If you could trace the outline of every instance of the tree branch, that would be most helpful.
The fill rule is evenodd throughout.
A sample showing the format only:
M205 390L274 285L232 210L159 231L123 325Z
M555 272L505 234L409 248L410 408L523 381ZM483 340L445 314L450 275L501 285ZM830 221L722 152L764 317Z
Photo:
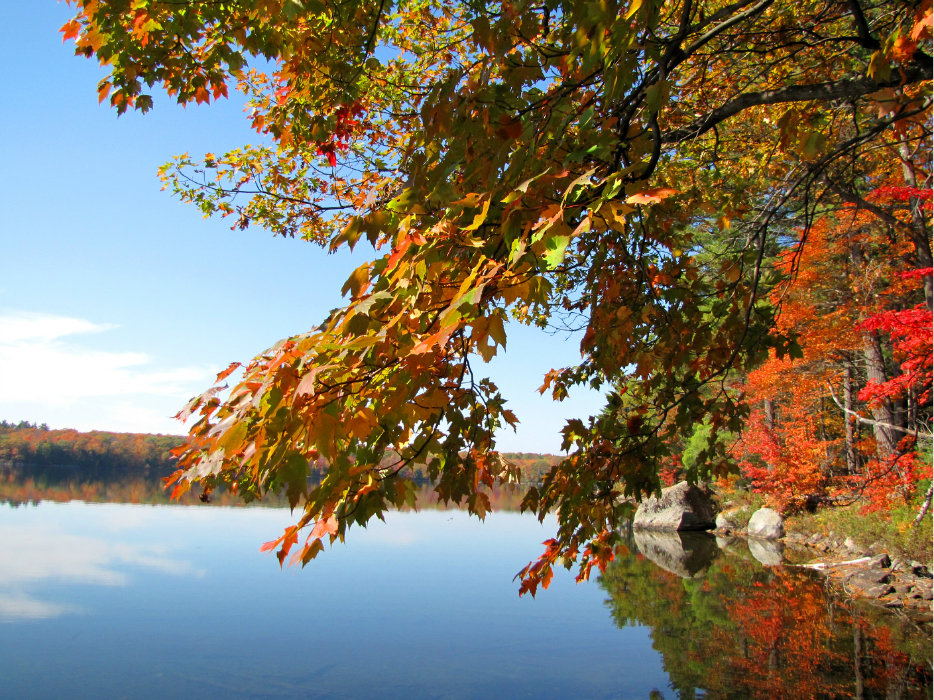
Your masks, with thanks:
M668 132L661 137L665 144L677 144L700 136L721 122L751 107L765 105L816 100L825 101L862 96L889 87L895 87L934 79L934 70L929 60L905 69L902 76L882 82L878 82L869 77L808 85L799 85L773 90L742 94L686 127Z
M831 385L828 382L828 387L833 401L845 414L854 416L856 419L865 424L876 426L896 431L900 433L908 433L905 428L880 421L866 418L856 412L846 408L841 404L837 398ZM916 427L913 432L916 439L919 435L926 439L931 439L932 434L921 432Z
M859 39L858 44L867 49L874 51L881 49L881 45L879 41L871 36L867 21L858 0L848 0L856 26Z
M678 56L679 60L689 57L695 52L711 40L721 33L741 22L763 11L772 4L775 0L762 0L759 3L727 19L711 29L692 43L684 50L683 55Z
M880 207L867 201L854 192L843 189L829 179L830 178L825 176L825 181L832 192L848 203L855 205L859 209L863 209L868 211L881 220L892 227L901 229L910 235L914 236L918 235L912 226L898 219Z

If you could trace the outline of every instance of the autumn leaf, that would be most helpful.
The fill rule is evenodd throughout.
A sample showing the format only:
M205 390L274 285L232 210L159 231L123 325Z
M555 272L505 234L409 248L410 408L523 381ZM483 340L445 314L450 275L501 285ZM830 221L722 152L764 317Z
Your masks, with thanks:
M654 188L626 197L626 203L635 205L642 204L653 204L658 203L678 193L677 190L664 187Z
M227 368L219 373L216 378L216 382L220 382L222 381L232 374L235 370L241 366L241 363L237 362L232 362Z

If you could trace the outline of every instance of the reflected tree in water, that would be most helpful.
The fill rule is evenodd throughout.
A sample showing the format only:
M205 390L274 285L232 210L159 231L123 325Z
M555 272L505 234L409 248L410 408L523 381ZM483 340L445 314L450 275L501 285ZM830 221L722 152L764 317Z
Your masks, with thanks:
M700 697L729 699L752 698L931 698L931 638L893 615L862 606L841 604L807 571L790 567L766 568L740 555L721 555L708 569L689 578L661 569L636 550L620 546L619 555L598 581L609 596L605 603L618 627L642 625L652 628L653 647L661 654L675 697L684 700Z

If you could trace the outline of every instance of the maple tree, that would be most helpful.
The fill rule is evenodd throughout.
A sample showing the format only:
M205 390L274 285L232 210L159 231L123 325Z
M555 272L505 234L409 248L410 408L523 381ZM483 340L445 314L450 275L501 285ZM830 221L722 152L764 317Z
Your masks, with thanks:
M223 483L250 498L284 486L301 516L271 547L304 564L353 526L412 500L415 486L404 470L422 463L440 499L461 501L482 518L491 506L480 485L514 482L518 471L495 452L495 431L517 422L493 383L477 375L476 360L488 360L505 345L507 320L584 330L580 365L550 371L541 388L560 401L575 384L605 389L609 405L597 418L569 420L563 434L567 454L526 497L525 506L542 516L557 507L560 530L541 558L521 571L523 593L547 583L558 559L584 576L612 559L616 527L632 510L619 495L639 497L659 489L659 468L683 432L705 420L712 437L689 476L695 479L726 453L718 431L739 432L750 408L729 383L768 356L798 354L794 338L775 326L777 308L768 294L788 273L769 262L776 246L790 244L798 257L806 247L806 231L821 210L847 202L907 229L920 268L932 267L927 222L903 219L865 198L879 177L867 163L883 151L927 186L931 103L931 2L831 3L768 0L494 1L239 0L235 1L75 0L76 17L62 28L80 55L96 56L108 72L97 92L120 112L152 109L156 86L182 103L208 103L237 86L262 143L198 160L184 155L161 170L167 187L205 212L338 249L368 241L375 257L352 274L344 288L350 301L313 330L280 341L248 363L228 395L219 383L187 406L179 417L197 416L180 459L176 494L198 481L208 491ZM329 466L314 489L306 483L308 465L321 457Z
M912 260L912 242L896 228L881 227L876 216L846 205L838 211L826 214L810 228L810 246L797 265L797 273L772 293L784 300L780 326L796 334L804 356L795 360L772 358L746 377L747 398L757 406L734 450L746 475L782 509L802 508L809 499L861 500L869 509L886 510L895 502L912 502L920 485L931 480L930 464L918 457L919 439L931 441L932 314L925 302L923 283L932 273ZM874 193L871 199L906 200L904 187L888 187ZM912 193L930 209L931 191ZM916 525L930 506L929 498L924 501ZM870 428L869 434L861 437L860 428Z

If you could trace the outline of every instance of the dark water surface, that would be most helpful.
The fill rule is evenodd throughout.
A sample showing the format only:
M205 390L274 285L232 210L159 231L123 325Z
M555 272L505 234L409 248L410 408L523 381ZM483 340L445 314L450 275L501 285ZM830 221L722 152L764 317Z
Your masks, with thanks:
M693 698L931 698L931 645L930 633L897 616L836 601L810 573L793 567L765 567L737 544L722 552L712 538L699 541L633 539L601 578L576 586L571 574L560 575L537 599L518 597L513 574L541 551L541 541L553 535L554 524L509 511L513 498L505 494L484 525L461 511L426 509L389 515L386 523L351 531L348 545L327 550L305 569L280 570L275 557L259 554L259 546L292 522L287 509L163 505L153 479L132 483L64 483L7 474L0 490L0 628L0 698ZM157 504L91 502L109 500L153 501Z

